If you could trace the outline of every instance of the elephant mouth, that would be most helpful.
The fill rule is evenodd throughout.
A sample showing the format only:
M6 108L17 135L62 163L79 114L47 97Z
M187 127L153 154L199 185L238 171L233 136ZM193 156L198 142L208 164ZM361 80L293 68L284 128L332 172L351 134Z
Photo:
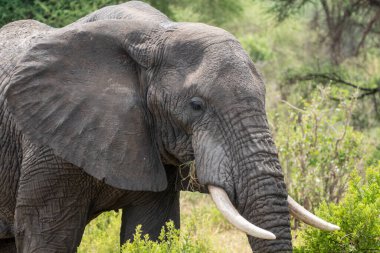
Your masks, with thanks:
M219 187L211 185L208 185L208 189L211 196L218 209L228 221L238 229L253 237L264 239L273 240L277 238L274 234L251 223L242 216L238 212L231 202L225 190ZM303 207L297 203L294 199L289 196L287 200L290 213L296 218L304 222L305 223L322 230L329 231L339 230L339 227L324 220L316 216L308 211Z

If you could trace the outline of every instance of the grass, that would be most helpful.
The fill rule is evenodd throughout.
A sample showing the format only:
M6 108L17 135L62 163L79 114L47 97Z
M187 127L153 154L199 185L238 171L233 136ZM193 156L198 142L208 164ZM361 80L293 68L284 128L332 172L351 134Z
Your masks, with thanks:
M208 247L208 250L203 252L210 252L223 253L232 252L247 253L251 251L245 234L232 227L224 218L216 208L210 197L206 194L186 192L181 192L181 233L187 234L192 241L197 243L201 242ZM121 220L121 212L115 212L113 211L104 213L91 222L86 228L81 244L78 250L79 253L116 252L120 252L119 239L119 231Z
M244 253L252 252L250 248L245 234L237 230L227 221L224 218L215 206L209 195L197 193L183 192L181 194L181 225L185 230L187 226L193 223L195 224L195 237L206 237L210 243L213 250L219 253L235 252Z

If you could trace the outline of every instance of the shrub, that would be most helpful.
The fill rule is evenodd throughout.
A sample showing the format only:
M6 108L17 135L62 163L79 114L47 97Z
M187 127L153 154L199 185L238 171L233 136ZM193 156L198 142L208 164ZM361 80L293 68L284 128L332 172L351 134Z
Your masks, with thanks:
M297 239L300 244L295 250L295 252L319 252L324 253L337 252L348 253L380 251L380 161L376 166L370 167L367 171L366 180L361 179L356 172L352 173L352 179L350 180L348 192L343 200L338 204L331 203L329 204L323 203L316 211L317 215L339 225L341 230L333 232L327 232L309 227L299 233L299 238Z
M34 19L50 25L54 27L61 27L70 23L92 12L105 6L123 3L127 0L85 0L77 1L55 0L0 0L0 27L12 21L23 19ZM144 0L176 21L177 18L196 19L192 21L200 21L220 25L227 22L240 15L243 10L242 4L242 0L214 0L210 1L194 0L173 1L167 0ZM215 8L216 4L219 8Z
M361 170L365 160L364 138L363 134L355 130L349 125L351 113L355 103L349 100L341 102L338 106L331 104L329 97L332 91L321 89L320 93L314 94L311 102L303 101L302 109L294 107L286 102L278 107L277 114L273 118L274 133L276 142L279 149L279 156L284 172L289 194L307 208L312 210L323 201L338 203L347 188L350 173L355 170Z
M247 52L253 61L256 62L268 61L272 57L272 53L271 49L268 45L268 43L265 39L258 37L256 38L251 35L240 37L239 40L243 47Z
M124 244L122 248L122 252L135 253L152 253L150 252L159 253L191 253L212 252L205 241L198 238L192 238L189 232L185 232L180 235L180 230L176 229L173 222L168 222L165 227L162 228L158 241L151 241L148 234L142 235L142 229L141 225L137 226L133 242L128 241Z
M119 240L119 236L121 221L121 212L109 211L111 212L105 212L100 215L92 221L87 225L81 242L80 247L78 247L78 253L82 253L113 252L120 252Z
M176 244L176 249L184 249L177 252L212 252L225 253L234 251L243 253L247 252L251 252L246 235L233 227L216 208L210 196L206 194L187 192L181 192L181 234L178 241L171 239L171 244ZM118 213L113 211L103 213L87 225L78 252L81 253L87 252L92 253L99 252L106 253L121 252L119 239L119 235L121 222L121 209ZM140 237L139 242L129 242L128 250L136 250L131 252L146 252L151 247L156 247L158 251L153 250L150 252L163 252L168 243L168 238L173 238L176 236L168 236L168 231L173 235L179 231L170 230L167 225L164 232L166 233L164 242L149 242L143 234L144 227L139 228ZM125 249L124 252L130 252ZM141 247L140 251L136 251Z
M0 0L0 27L9 22L21 19L35 19L39 21L56 27L60 27L68 24L80 18L97 9L107 5L120 3L124 1L120 0L113 0L73 1L51 0L47 0L43 1L39 0L14 0L10 1L4 0Z

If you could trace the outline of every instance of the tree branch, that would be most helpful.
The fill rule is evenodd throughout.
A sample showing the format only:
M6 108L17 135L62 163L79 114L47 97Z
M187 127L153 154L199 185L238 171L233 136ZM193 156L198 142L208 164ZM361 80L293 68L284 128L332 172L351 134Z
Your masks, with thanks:
M298 80L302 81L317 80L323 82L331 82L331 81L338 84L342 84L359 90L369 92L374 92L372 91L380 89L378 88L370 88L362 87L342 79L340 76L334 73L333 74L317 73L311 73L304 75L300 75L298 76L296 75L290 78L289 77L289 81L294 81Z
M322 73L308 73L310 74L302 75L295 75L289 78L288 77L288 82L301 81L318 81L324 84L334 82L332 83L344 85L358 90L362 92L362 93L354 98L358 99L361 99L367 96L377 94L375 93L380 93L380 84L375 88L370 88L362 87L356 84L354 84L345 80L338 75L334 73L330 74ZM340 99L334 98L332 99L336 100Z
M363 32L361 39L359 43L356 48L355 53L356 57L358 55L360 50L363 46L366 38L368 34L369 34L372 29L373 25L378 21L380 20L380 8L375 14L374 16L367 25Z

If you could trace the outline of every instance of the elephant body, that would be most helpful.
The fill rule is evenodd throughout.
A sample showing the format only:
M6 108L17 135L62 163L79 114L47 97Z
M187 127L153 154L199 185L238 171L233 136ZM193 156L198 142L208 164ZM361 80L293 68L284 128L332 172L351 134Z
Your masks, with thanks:
M135 228L139 224L143 224L144 231L150 234L153 239L158 237L161 227L169 220L173 220L179 227L179 192L175 184L177 173L167 165L169 187L163 192L131 191L115 188L87 174L80 168L55 155L49 147L40 147L32 144L17 128L12 118L7 112L6 104L1 107L3 120L1 130L1 149L0 172L1 184L0 193L0 251L5 253L16 252L15 236L19 240L17 246L20 252L43 252L53 250L57 252L75 252L83 233L86 224L103 211L116 210L123 208L123 214L120 238L122 243L132 238Z
M131 238L137 225L142 223L144 231L156 239L165 221L172 220L179 226L179 193L181 189L178 166L195 159L197 177L204 193L207 185L214 185L223 188L234 205L243 217L276 235L277 239L272 241L248 237L254 252L288 252L292 251L286 188L265 115L264 87L260 76L249 58L233 36L220 29L200 24L171 22L167 17L146 4L133 1L125 4L107 7L89 15L66 27L57 29L32 20L17 21L0 28L0 252L35 252L75 252L87 223L103 211L123 209L121 242Z
M172 167L166 165L169 185L164 192L130 191L113 187L87 174L80 168L55 155L50 147L35 145L17 128L17 124L8 110L5 95L13 69L24 52L33 45L33 37L43 36L54 28L32 20L14 22L0 29L0 38L2 50L0 52L1 63L0 116L0 181L0 252L6 253L15 251L15 235L23 240L17 246L20 252L42 252L54 249L57 252L74 252L79 244L85 225L103 211L123 209L128 214L128 218L123 216L123 221L121 233L121 242L131 239L137 224L144 224L144 231L150 234L152 238L157 238L161 228L167 220L172 220L179 226L179 191L175 185L177 173Z

